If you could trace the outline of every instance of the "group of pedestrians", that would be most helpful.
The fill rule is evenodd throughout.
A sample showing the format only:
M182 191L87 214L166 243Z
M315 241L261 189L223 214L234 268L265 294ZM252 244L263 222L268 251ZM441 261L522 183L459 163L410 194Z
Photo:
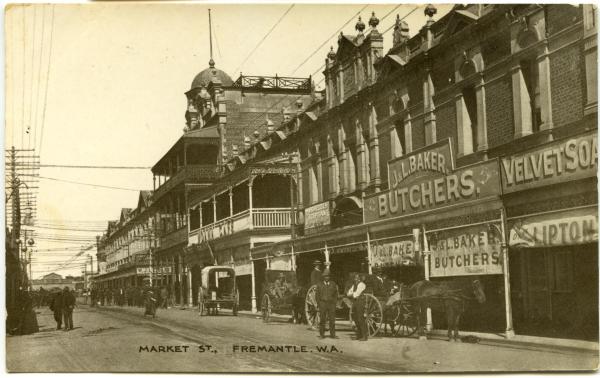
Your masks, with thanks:
M61 330L64 322L64 331L74 330L73 317L73 311L76 304L76 300L72 291L67 286L63 290L56 293L51 298L49 306L54 316L57 326L57 330Z
M336 283L330 280L331 276L329 269L321 270L321 263L317 259L314 263L314 268L311 274L311 285L317 285L315 298L318 304L320 320L319 327L319 338L325 338L325 330L328 323L331 338L337 339L336 332L336 310L339 293L338 287ZM355 274L353 278L354 282L345 295L352 301L352 313L353 319L356 325L356 340L361 341L368 341L368 334L365 311L365 299L364 292L366 287L364 274Z
M140 287L130 287L126 288L103 288L105 289L92 288L90 292L91 302L91 306L120 306L141 307L145 307L146 288ZM172 292L168 286L163 286L161 287L154 287L154 296L157 301L157 308L159 305L164 308L173 307L174 299Z

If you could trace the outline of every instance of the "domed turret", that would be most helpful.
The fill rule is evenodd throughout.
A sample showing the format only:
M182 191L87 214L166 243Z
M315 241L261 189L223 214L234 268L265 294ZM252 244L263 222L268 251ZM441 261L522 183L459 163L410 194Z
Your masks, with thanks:
M220 81L223 86L229 86L233 84L233 81L229 75L223 71L219 69L215 68L215 61L211 58L209 62L209 68L207 68L196 75L191 85L191 89L208 86L208 84L216 79Z

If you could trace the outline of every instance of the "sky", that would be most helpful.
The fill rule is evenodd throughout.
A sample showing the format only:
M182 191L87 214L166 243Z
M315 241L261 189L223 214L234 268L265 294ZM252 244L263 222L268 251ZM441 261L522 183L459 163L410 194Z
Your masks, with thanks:
M248 75L313 77L317 84L322 78L321 68L331 45L337 49L338 29L347 23L342 32L353 35L358 11L366 24L373 10L381 21L378 30L383 32L392 26L397 14L408 22L412 37L426 22L422 4L345 4L327 5L305 4L265 4L257 5L162 3L105 3L12 5L5 9L5 126L5 148L35 148L42 165L86 165L150 167L161 158L182 134L185 124L186 92L196 74L207 67L210 58L209 43L208 8L211 9L213 29L213 56L217 68L224 70L235 80L241 72ZM95 256L95 247L78 257L74 257L82 245L88 245L105 230L108 220L118 219L122 207L136 207L139 190L153 188L150 169L86 169L40 167L36 225L33 229L32 274L34 279L55 270L62 275L80 275L88 254ZM393 29L384 34L384 52L391 47ZM437 20L450 10L450 5L437 4ZM114 188L93 187L64 181L110 186ZM48 240L58 238L73 241L68 243Z

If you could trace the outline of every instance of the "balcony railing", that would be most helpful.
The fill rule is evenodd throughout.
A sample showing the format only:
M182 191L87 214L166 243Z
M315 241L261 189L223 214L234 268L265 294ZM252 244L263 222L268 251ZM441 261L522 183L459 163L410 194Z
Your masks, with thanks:
M226 236L242 231L250 229L290 229L290 208L255 208L241 212L232 216L204 226L199 229L199 231L195 230L190 232L191 238L198 234L198 242L217 239Z
M286 90L309 91L311 90L311 78L283 77L277 76L273 77L269 76L245 76L241 75L233 84L234 87L241 88L248 88L271 89Z
M158 239L158 244L157 249L166 249L183 242L187 242L187 226L186 226L179 229L168 234L164 235Z
M218 167L215 165L188 165L181 168L175 175L171 177L159 187L155 190L154 197L155 201L163 195L181 183L210 183L216 180L219 176Z

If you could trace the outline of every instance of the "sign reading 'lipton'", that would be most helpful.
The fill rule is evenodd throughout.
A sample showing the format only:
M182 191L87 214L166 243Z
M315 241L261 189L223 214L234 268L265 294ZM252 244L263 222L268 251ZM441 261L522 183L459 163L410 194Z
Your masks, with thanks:
M447 169L433 172L424 170L416 170L414 177L403 176L403 180L389 190L365 198L364 207L365 221L368 222L417 213L499 195L500 189L499 169L497 160L492 160L451 171Z
M502 159L503 192L508 193L561 182L595 176L597 171L598 156L597 151L597 133L593 132L577 137L552 143L522 154L515 155Z

